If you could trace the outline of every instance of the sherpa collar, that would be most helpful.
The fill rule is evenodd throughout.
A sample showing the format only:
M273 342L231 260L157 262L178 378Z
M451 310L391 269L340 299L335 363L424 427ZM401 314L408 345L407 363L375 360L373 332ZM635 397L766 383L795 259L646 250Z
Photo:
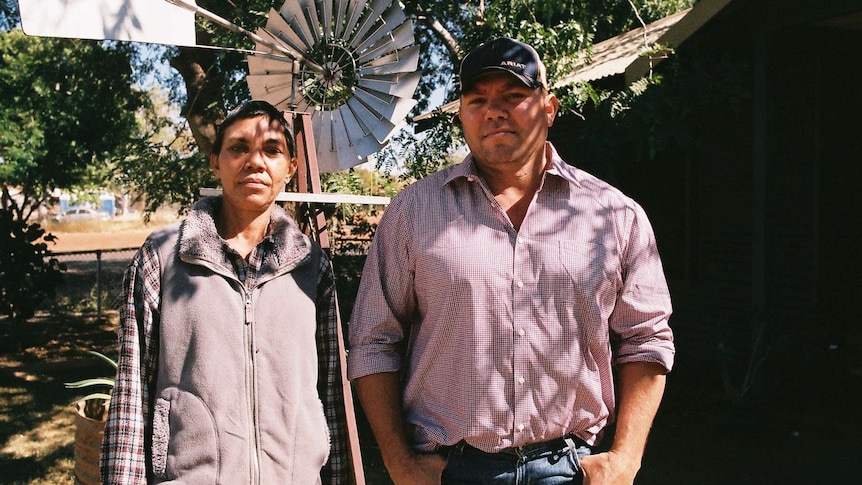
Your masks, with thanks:
M227 271L232 271L232 266L224 249L225 241L217 232L215 218L222 206L222 196L204 197L194 205L180 228L179 250L182 260L193 262L196 260L206 262L223 268ZM267 238L271 241L274 249L266 256L261 269L263 274L273 273L291 270L303 262L310 254L311 242L299 229L295 222L281 207L276 205L273 209Z

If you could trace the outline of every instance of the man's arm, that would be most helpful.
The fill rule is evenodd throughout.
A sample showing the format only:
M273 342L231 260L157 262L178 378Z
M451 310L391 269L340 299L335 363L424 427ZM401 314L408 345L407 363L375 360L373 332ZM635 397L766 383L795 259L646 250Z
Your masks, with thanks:
M400 373L396 372L375 373L354 380L357 393L381 451L384 463L392 479L395 484L438 484L446 461L442 456L434 454L420 454L415 452L411 445L403 418Z
M586 475L585 485L623 485L632 484L640 466L649 431L663 395L666 379L664 367L658 364L645 362L632 362L621 365L618 369L618 400L616 428L611 449L607 452L583 458L581 462Z

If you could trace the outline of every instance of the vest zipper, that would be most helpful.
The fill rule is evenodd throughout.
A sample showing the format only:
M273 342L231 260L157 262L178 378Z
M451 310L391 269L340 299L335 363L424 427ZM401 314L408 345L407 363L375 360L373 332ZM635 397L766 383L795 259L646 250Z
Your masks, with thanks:
M251 481L252 484L260 484L259 446L256 401L255 358L254 321L254 313L252 295L250 290L244 289L245 307L245 331L247 343L247 380L248 398L251 427L251 447L250 445Z

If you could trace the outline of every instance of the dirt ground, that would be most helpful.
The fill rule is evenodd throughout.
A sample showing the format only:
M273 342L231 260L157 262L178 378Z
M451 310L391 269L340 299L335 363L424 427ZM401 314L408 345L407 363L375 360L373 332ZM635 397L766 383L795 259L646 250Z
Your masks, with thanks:
M88 251L139 247L154 228L139 229L117 232L113 231L99 232L52 232L57 238L56 244L49 244L49 249L53 252Z

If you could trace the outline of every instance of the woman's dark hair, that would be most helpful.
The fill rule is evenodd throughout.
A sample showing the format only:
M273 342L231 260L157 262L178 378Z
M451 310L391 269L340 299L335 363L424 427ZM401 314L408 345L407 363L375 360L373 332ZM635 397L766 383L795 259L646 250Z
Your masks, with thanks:
M228 114L216 130L216 137L213 145L212 154L217 155L220 153L224 139L225 133L230 126L241 120L263 116L267 116L270 122L274 121L278 122L282 129L286 140L288 150L290 157L296 157L296 146L289 126L282 112L268 102L260 100L253 100L244 103L237 107Z

